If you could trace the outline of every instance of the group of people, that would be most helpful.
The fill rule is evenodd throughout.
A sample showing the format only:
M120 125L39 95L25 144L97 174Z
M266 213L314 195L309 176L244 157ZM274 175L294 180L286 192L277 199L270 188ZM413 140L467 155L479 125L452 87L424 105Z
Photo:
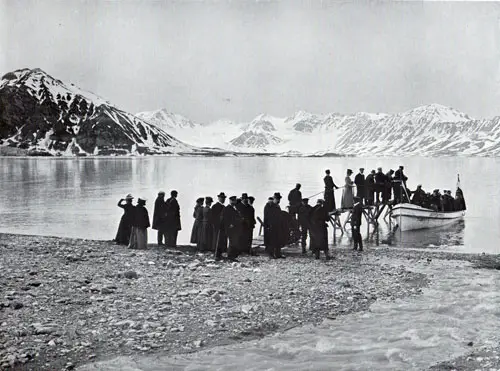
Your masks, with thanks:
M117 233L114 241L118 244L125 245L133 249L146 249L147 245L147 229L151 226L148 212L145 206L146 202L146 198L138 198L136 205L133 205L133 196L129 193L124 199L120 199L118 203L118 207L122 208L124 212L121 218ZM177 243L177 239L178 231L181 230L180 213L180 208L177 200L178 192L173 190L169 199L165 200L165 192L160 191L155 202L155 208L153 216L153 223L152 228L158 231L158 245L165 245L171 247L175 247Z
M297 183L288 195L289 204L284 211L280 205L282 197L278 191L269 197L263 211L264 244L266 253L273 259L284 258L281 249L288 244L300 242L303 254L307 253L306 246L309 237L309 248L319 260L321 250L325 253L326 259L330 259L328 248L328 224L332 214L338 212L335 201L334 190L340 188L334 183L329 170L325 170L323 199L317 199L315 206L309 205L309 198L302 198L301 184ZM253 235L256 224L255 210L253 206L255 198L244 192L241 197L231 196L227 205L225 192L217 194L217 202L210 196L197 198L193 213L194 222L191 232L190 242L196 245L199 251L212 251L216 260L221 260L225 253L228 260L235 261L240 254L257 255L256 250L252 248ZM404 172L404 166L395 171L391 170L384 174L381 168L372 171L365 177L363 168L359 168L359 172L352 181L352 171L348 168L342 194L341 209L351 209L350 220L354 250L364 250L360 230L364 206L370 206L381 203L393 203L410 202L417 205L438 211L450 211L465 210L465 202L462 191L458 187L455 199L447 189L442 196L437 189L431 194L424 192L419 184L414 192L407 189L406 184L408 179ZM131 248L145 249L147 245L147 230L150 226L145 199L139 198L136 205L132 204L133 198L130 194L118 202L118 206L124 209L115 241L119 244L127 245ZM166 201L164 191L159 192L155 202L152 226L158 233L158 246L176 247L178 230L181 230L180 209L177 199L178 192L173 190Z
M388 203L393 195L395 199L392 200L393 204L409 201L406 192L406 183L408 179L404 173L404 167L401 165L397 171L391 170L385 174L380 166L377 171L373 170L365 177L364 172L364 168L360 168L358 173L352 181L353 170L347 169L341 200L341 209L351 209L355 205L355 196L362 205L370 206L381 203ZM324 183L325 187L324 196L327 209L331 212L336 210L334 194L334 189L339 189L330 175L330 170L326 170L326 175L324 178ZM356 197L353 189L356 188Z

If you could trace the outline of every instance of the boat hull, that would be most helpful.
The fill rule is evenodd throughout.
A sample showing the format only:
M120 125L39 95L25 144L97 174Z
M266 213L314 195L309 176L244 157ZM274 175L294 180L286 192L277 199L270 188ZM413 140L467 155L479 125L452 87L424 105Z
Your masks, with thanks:
M391 212L391 217L395 219L401 231L406 231L439 227L447 225L463 219L466 211L442 212L438 212L415 205L406 203L400 204L394 206Z

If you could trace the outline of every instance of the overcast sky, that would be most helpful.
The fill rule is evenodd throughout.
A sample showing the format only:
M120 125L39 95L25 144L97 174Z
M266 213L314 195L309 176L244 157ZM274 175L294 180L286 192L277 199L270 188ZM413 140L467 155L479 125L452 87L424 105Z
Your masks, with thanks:
M248 120L261 113L287 117L299 109L314 112L400 112L423 104L438 103L456 108L478 118L500 115L500 3L402 3L322 1L115 1L30 1L0 0L0 74L20 68L41 68L54 77L97 93L122 108L133 113L164 108L201 122L219 119Z

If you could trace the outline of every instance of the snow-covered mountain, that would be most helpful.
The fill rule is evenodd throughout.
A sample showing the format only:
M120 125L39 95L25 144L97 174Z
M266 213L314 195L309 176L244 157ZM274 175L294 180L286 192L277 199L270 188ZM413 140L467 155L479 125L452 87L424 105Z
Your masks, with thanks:
M182 115L170 112L165 109L160 109L160 110L149 112L141 112L136 114L136 117L140 118L147 122L152 124L166 131L181 129L195 128L197 125L192 121Z
M265 114L260 115L250 122L237 124L229 122L206 126L194 136L183 129L175 133L187 143L198 145L208 142L213 146L239 152L256 153L269 153L287 155L367 155L395 155L399 156L420 155L434 156L443 155L471 155L494 156L500 155L500 117L477 120L456 109L437 104L431 104L418 107L402 113L391 114L362 112L353 114L342 114L338 113L318 114L300 111L289 117L280 118Z
M103 155L146 154L196 153L198 149L182 142L155 126L149 124L143 120L114 106L99 96L63 82L52 77L40 69L21 69L5 74L0 82L0 147L18 150L22 153L35 155Z

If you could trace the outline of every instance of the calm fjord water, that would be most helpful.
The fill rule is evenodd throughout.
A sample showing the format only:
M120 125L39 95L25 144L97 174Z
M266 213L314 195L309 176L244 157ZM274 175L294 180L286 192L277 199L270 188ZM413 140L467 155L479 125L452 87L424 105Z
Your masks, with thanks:
M337 185L343 185L346 169L351 168L356 174L358 167L365 167L365 173L381 165L385 171L403 164L412 190L421 182L426 192L435 188L455 190L456 174L460 173L468 209L464 222L438 229L409 232L395 235L394 245L412 247L438 247L455 251L500 253L500 232L497 227L500 214L500 188L496 173L500 160L489 158L290 158L244 157L237 158L148 157L144 158L88 158L69 159L37 158L0 158L0 181L2 193L0 231L16 233L73 237L110 240L114 237L122 211L115 204L128 193L148 198L147 206L152 219L154 201L159 190L178 190L181 209L182 227L178 242L187 244L193 220L192 216L194 201L197 197L214 196L222 190L228 195L240 195L245 192L256 197L256 215L261 216L266 198L276 192L281 192L285 206L287 193L297 182L301 183L304 197L316 194L323 189L324 169L329 168ZM150 230L149 237L151 243L156 241L155 231ZM346 235L338 241L341 245L350 243ZM336 203L340 204L341 192L336 191ZM366 225L361 232L366 237ZM330 243L333 237L330 227Z

